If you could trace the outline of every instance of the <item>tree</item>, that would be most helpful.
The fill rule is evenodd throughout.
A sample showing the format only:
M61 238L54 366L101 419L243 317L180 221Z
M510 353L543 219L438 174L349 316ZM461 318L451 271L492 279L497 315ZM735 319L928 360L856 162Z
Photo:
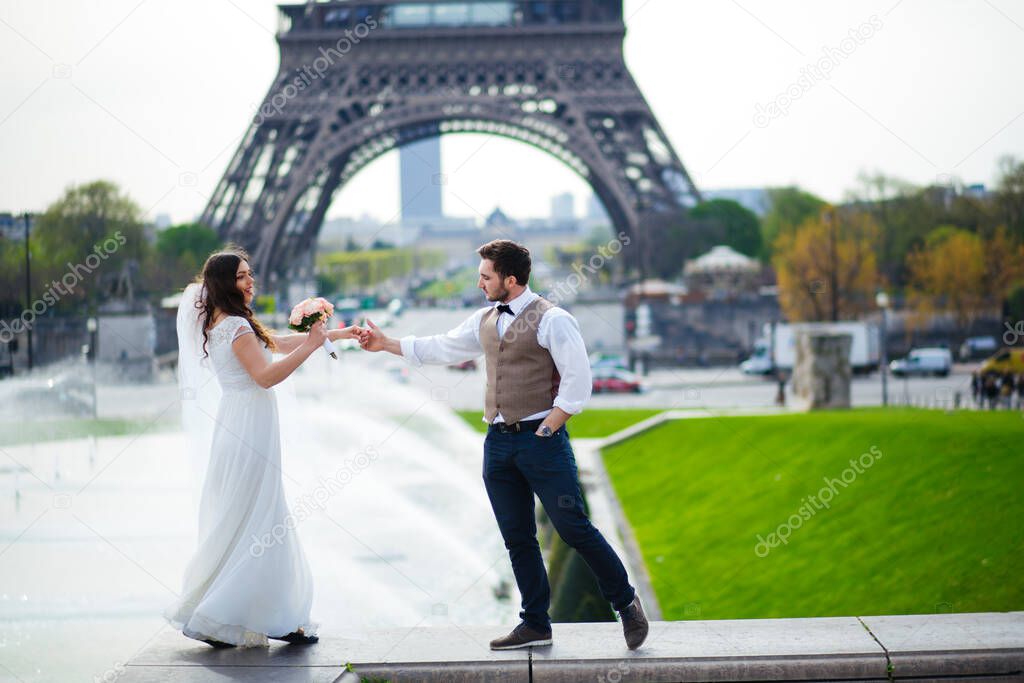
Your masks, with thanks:
M24 282L24 242L19 240L13 240L0 236L0 319L17 317L25 305Z
M1024 320L1024 284L1016 286L1009 292L1005 306L1004 313L1004 319L1008 321L1017 321Z
M858 187L847 193L847 201L878 204L893 198L910 196L917 193L918 189L915 185L898 177L886 175L880 171L869 172L861 170L857 177Z
M788 187L769 190L770 209L762 221L762 258L767 261L771 259L774 247L778 238L794 231L806 221L819 215L826 205L825 201L796 187Z
M877 255L882 278L893 287L902 288L909 282L908 255L924 247L928 235L939 226L953 225L988 239L1000 223L994 202L966 190L962 182L954 178L945 183L920 188L900 179L877 172L869 174L863 172L858 177L859 187L847 195L849 200L860 209L868 211L879 225L881 232Z
M908 255L910 282L908 290L908 303L920 313L926 315L941 311L951 311L960 330L966 330L977 316L992 305L985 295L985 245L980 237L965 230L952 226L942 226L929 233L925 246Z
M863 211L868 212L879 226L880 232L876 254L882 275L886 281L896 284L903 284L906 255L911 248L921 242L928 231L936 225L935 213L924 192L907 181L876 171L872 173L861 171L858 175L858 187L846 193L848 202Z
M188 284L201 270L208 256L222 247L222 242L211 228L199 223L185 223L166 228L157 234L155 251L156 261L150 269L152 290L166 293L179 290Z
M691 214L677 215L655 215L647 218L640 227L640 234L636 235L623 253L629 267L636 268L648 278L653 277L671 279L679 275L687 259L695 258L723 241L722 228L715 221L695 219Z
M62 304L75 300L94 303L101 299L103 278L115 278L124 268L137 268L151 252L151 247L146 240L140 207L111 182L101 180L78 186L72 186L37 219L32 235L33 267L33 296L37 297L58 283L69 291L59 298Z
M1001 158L999 162L1000 174L995 195L995 199L1000 218L1007 228L1012 238L1019 242L1024 241L1024 163L1011 156L1006 156Z
M1002 309L1009 309L1013 292L1020 286L1024 285L1024 245L1014 242L1006 228L1001 225L984 244L985 262L984 289L988 298L997 301Z
M777 273L780 306L790 321L813 321L850 319L873 308L875 295L879 282L875 253L879 230L871 216L864 212L855 210L838 211L827 205L819 216L807 219L794 231L786 231L777 238L772 261Z
M763 251L760 221L754 213L735 201L727 199L716 199L703 202L694 207L690 214L695 219L713 222L719 224L723 237L723 243L744 254L753 257L759 257Z

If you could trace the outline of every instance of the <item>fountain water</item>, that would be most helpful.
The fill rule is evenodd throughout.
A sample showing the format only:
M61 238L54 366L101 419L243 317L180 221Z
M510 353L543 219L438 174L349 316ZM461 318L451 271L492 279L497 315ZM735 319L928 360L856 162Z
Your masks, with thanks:
M324 633L356 637L367 628L512 623L518 595L500 595L512 581L507 557L480 479L482 439L442 402L391 378L374 357L345 353L338 362L317 353L293 378L294 403L301 420L281 426L285 445L282 463L290 504L315 579L314 616ZM194 547L195 516L184 437L177 431L154 431L148 425L130 434L2 446L12 465L0 472L0 489L15 493L0 500L0 646L5 649L4 665L23 680L67 680L89 671L97 676L126 660L167 627L158 616L180 588L181 575ZM163 383L100 386L103 415L165 422L177 414L178 388L166 378ZM17 403L43 380L36 376L0 383L0 405ZM45 431L29 407L16 414L20 430Z

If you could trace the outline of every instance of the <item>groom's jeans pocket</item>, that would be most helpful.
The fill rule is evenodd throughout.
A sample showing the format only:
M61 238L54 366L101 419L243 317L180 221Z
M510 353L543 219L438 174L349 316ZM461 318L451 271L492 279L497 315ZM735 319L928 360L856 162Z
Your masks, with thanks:
M574 456L568 436L563 427L549 437L544 437L531 433L522 444L517 458L521 469L532 469L543 473L564 472L574 472L576 467Z

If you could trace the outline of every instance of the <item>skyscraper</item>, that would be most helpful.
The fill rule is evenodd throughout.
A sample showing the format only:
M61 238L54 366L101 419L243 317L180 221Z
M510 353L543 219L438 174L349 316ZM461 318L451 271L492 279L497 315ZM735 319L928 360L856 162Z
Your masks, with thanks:
M442 188L444 177L441 171L440 137L433 137L409 144L400 148L400 180L402 215L402 222L407 225L439 220L443 216L442 207Z
M560 224L571 223L575 221L574 196L570 193L566 192L554 196L551 200L551 219L554 224Z

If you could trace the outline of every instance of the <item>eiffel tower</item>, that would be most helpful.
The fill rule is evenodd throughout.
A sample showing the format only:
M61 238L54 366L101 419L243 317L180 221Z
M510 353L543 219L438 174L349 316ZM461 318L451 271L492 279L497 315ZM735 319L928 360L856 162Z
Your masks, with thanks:
M201 217L226 240L247 247L258 270L275 282L313 279L312 253L324 216L336 192L367 164L392 149L432 136L474 132L514 138L555 156L588 182L603 204L616 230L638 238L647 222L680 214L699 200L699 194L624 63L622 48L625 32L621 0L468 0L338 0L279 6L280 70Z

